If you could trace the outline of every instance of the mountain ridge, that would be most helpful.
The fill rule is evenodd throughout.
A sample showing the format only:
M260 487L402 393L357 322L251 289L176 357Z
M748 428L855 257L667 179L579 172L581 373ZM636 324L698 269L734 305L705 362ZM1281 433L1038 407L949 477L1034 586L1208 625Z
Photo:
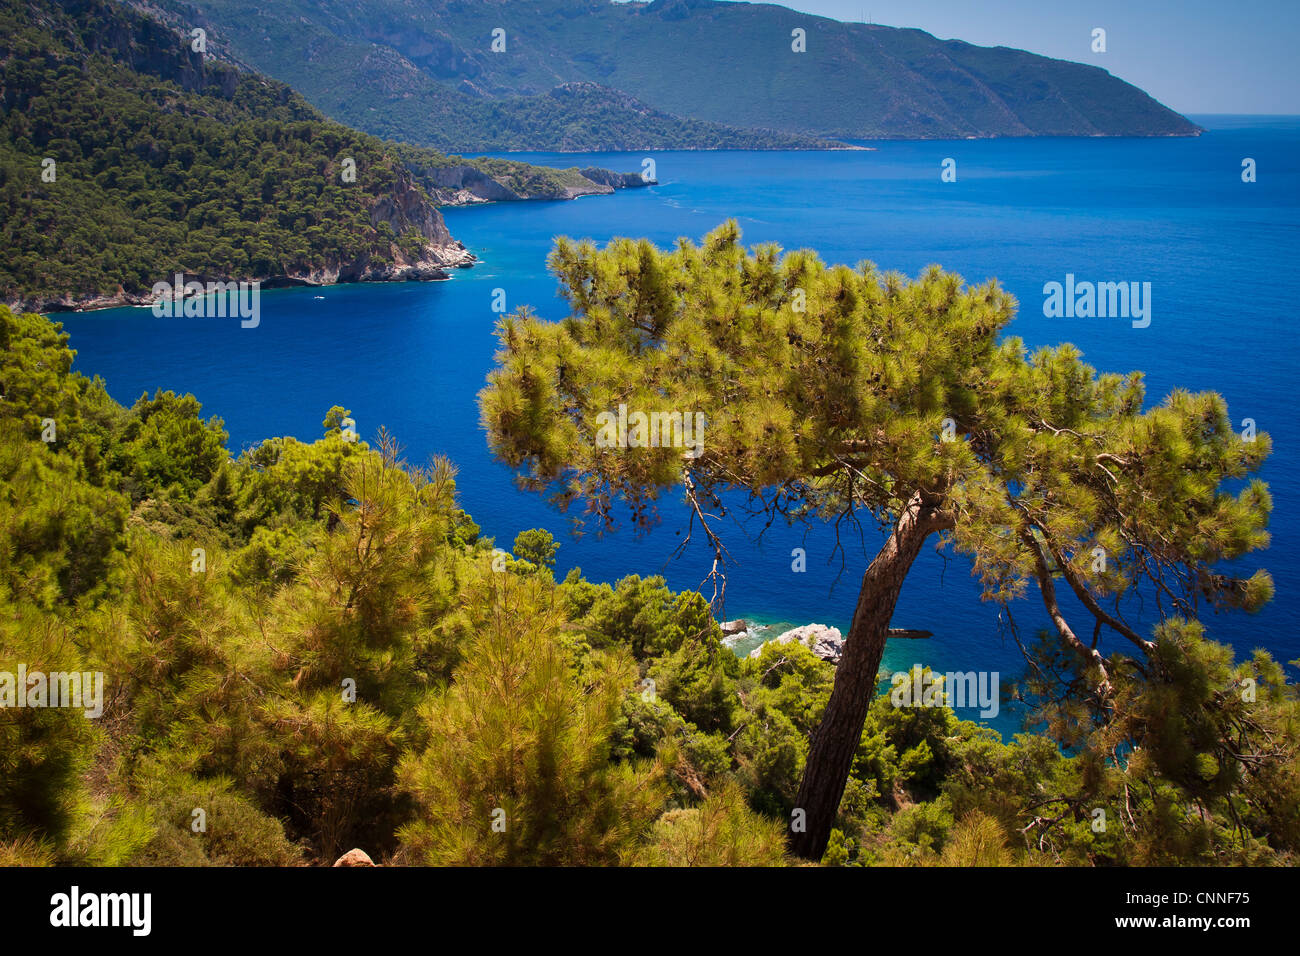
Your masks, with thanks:
M756 148L736 141L737 130L819 141L821 146L772 142L770 148L824 148L825 141L1023 136L1141 136L1198 135L1201 128L1099 66L1049 58L1007 47L978 47L960 40L941 40L921 30L832 20L774 5L685 0L614 4L599 0L511 0L510 4L461 0L434 0L416 7L397 0L334 0L326 8L300 0L159 0L187 8L222 32L235 50L304 94L328 115L380 134L467 152L580 149L593 137L609 148L710 148ZM529 128L524 121L531 111L554 111L552 90L569 83L591 83L607 89L603 114L593 100ZM637 112L619 108L623 96L678 121L676 140L659 142L637 126L618 128ZM792 31L803 29L806 53L793 52ZM575 146L565 142L575 125L590 135Z

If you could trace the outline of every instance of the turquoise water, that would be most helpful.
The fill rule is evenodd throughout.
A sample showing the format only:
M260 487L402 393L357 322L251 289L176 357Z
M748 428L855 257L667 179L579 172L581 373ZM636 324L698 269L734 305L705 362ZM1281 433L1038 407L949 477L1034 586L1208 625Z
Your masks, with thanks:
M494 355L493 290L504 289L509 310L527 304L551 319L564 315L544 262L553 237L646 236L661 244L700 236L730 216L739 220L747 241L816 248L827 261L855 264L863 259L912 275L934 262L977 282L996 276L1022 303L1010 330L1034 347L1072 340L1099 369L1145 369L1151 401L1175 386L1221 391L1235 420L1251 417L1274 436L1275 452L1264 472L1275 497L1273 548L1244 567L1268 566L1278 583L1278 599L1260 615L1211 618L1211 634L1246 651L1264 645L1283 661L1300 657L1294 621L1300 609L1300 512L1293 390L1299 350L1291 330L1300 286L1295 270L1300 254L1300 119L1198 117L1210 131L1196 139L1075 139L878 143L874 151L821 153L653 152L660 186L572 202L507 204L445 210L450 230L483 260L447 282L265 291L259 328L242 330L236 320L154 318L146 308L62 316L83 373L104 375L111 393L125 403L158 387L192 392L227 424L235 452L272 434L316 438L325 412L334 403L350 408L364 438L386 425L414 462L442 453L457 462L462 502L487 533L508 547L517 531L541 525L560 538L559 573L577 565L592 580L612 580L629 573L663 573L675 588L699 587L710 561L702 546L671 559L685 526L683 508L666 502L659 527L639 539L625 528L610 536L570 538L565 518L513 487L509 470L489 460L474 401ZM843 564L827 564L834 542L827 529L771 528L760 547L751 542L758 529L732 526L726 537L733 559L726 591L726 614L780 626L819 622L847 629L857 581L880 540L870 528ZM942 670L1020 672L1015 642L1000 628L997 607L981 603L967 563L925 552L907 582L894 625L934 631L932 640L890 643L884 664L900 671L920 662ZM1042 286L1069 273L1085 279L1152 283L1152 323L1138 330L1126 319L1045 319ZM527 155L528 161L640 171L642 154ZM1033 588L1014 609L1022 634L1047 623ZM1239 175L1243 157L1256 159L1259 181L1245 185ZM791 548L807 549L807 572L791 572ZM957 183L940 182L940 163L957 159ZM1006 709L993 725L1014 730L1015 715Z

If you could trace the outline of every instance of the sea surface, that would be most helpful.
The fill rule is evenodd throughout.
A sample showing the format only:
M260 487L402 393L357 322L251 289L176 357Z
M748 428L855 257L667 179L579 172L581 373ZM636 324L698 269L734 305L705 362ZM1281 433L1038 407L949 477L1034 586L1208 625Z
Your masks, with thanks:
M105 377L110 393L125 405L158 388L194 393L228 428L233 453L279 434L314 440L330 405L350 408L364 439L386 426L415 463L441 453L456 462L461 503L502 547L527 527L548 527L560 541L559 574L577 565L589 579L612 582L629 573L663 574L675 589L700 587L710 559L699 537L681 558L672 557L685 532L685 510L669 495L658 527L639 538L627 526L610 535L573 537L566 518L512 485L512 472L489 457L475 402L494 354L494 290L504 289L508 310L528 305L547 318L565 315L544 262L554 237L644 236L661 245L701 236L728 218L738 219L747 242L817 249L826 261L854 265L864 259L911 276L935 262L975 283L995 276L1021 303L1009 331L1033 347L1073 341L1100 370L1144 370L1151 404L1175 387L1222 392L1235 422L1251 417L1274 438L1274 454L1263 469L1275 501L1272 548L1239 566L1270 568L1277 583L1277 600L1257 616L1223 615L1208 619L1210 634L1244 652L1263 646L1284 662L1300 658L1300 459L1295 385L1300 359L1294 327L1300 295L1300 117L1194 117L1208 132L1196 139L1035 139L868 143L872 150L829 152L671 152L600 154L513 154L532 163L638 171L652 157L659 185L571 202L497 204L444 210L450 229L483 261L446 282L264 291L258 328L242 329L237 319L157 319L145 308L56 316L70 333L80 372ZM873 528L848 548L842 567L827 528L771 528L757 545L758 528L732 524L724 536L733 561L728 570L724 616L764 623L769 638L788 626L818 622L847 629L860 576L881 539ZM890 642L884 666L899 671L923 663L941 671L997 671L1005 684L1024 664L994 605L981 603L966 560L925 550L907 582L893 624L934 632L931 640ZM1079 280L1151 282L1151 323L1141 330L1122 318L1045 318L1043 286L1069 273ZM1048 625L1033 586L1013 610L1022 635ZM1005 734L1018 729L1017 709L1006 705L990 723ZM807 571L793 572L791 551L806 548ZM956 159L956 182L941 182L941 165ZM1254 159L1258 181L1242 182L1242 163Z

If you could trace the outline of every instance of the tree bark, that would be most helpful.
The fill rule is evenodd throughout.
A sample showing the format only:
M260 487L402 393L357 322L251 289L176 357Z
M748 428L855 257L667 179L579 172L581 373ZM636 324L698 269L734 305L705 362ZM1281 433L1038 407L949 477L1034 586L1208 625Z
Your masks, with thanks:
M790 841L792 852L805 859L818 861L824 854L862 733L868 708L876 695L877 675L892 616L904 581L927 536L952 524L919 492L911 497L890 535L864 574L855 611L836 671L832 694L821 722L813 734L791 826ZM803 831L798 830L797 810L804 810Z

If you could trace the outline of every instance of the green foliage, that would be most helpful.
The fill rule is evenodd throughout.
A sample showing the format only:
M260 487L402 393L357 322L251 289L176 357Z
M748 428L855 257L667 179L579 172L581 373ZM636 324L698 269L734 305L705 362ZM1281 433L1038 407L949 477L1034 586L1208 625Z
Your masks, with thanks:
M740 506L755 520L859 525L864 513L894 533L872 565L873 601L860 603L845 658L854 657L829 700L815 763L806 763L800 800L817 818L797 850L820 855L851 766L840 757L864 731L859 702L871 692L894 601L921 546L930 534L969 557L986 599L1008 606L1035 584L1058 634L1047 667L1074 670L1055 725L1074 724L1112 708L1118 671L1158 657L1157 645L1129 624L1127 615L1150 599L1163 620L1195 619L1203 609L1257 611L1274 593L1267 571L1234 576L1226 565L1267 546L1271 497L1256 474L1272 447L1267 435L1237 435L1221 395L1174 390L1158 407L1146 408L1141 374L1098 373L1068 344L1030 354L1020 339L999 339L1016 303L992 281L976 288L932 265L912 282L872 266L827 266L808 250L786 254L773 243L745 250L736 222L726 222L696 245L684 239L665 251L644 240L615 239L605 247L558 238L549 261L571 314L559 322L542 321L525 307L497 324L501 347L479 404L493 453L562 511L578 510L606 531L626 512L637 530L653 526L660 494L680 488L718 563L726 547L707 519ZM931 727L915 726L900 740L881 741L871 754L876 792L887 794L902 783L934 790L941 776ZM708 730L725 726L724 717L700 711L702 682L679 662L681 644L632 646L658 654L669 700ZM801 758L775 741L756 749L750 770L780 804ZM1087 645L1057 598L1057 578L1073 592L1094 635ZM1137 651L1107 659L1102 633L1126 639ZM583 590L583 602L612 600Z
M753 813L745 804L744 795L735 784L730 784L695 807L667 812L657 821L647 843L633 854L628 863L645 866L781 866L786 864L784 832L779 823Z
M591 585L579 578L561 589L562 596L576 603L572 610L583 617L587 636L593 646L602 647L615 644L628 646L639 661L677 649L686 640L703 640L706 648L718 646L719 635L707 603L695 592L672 593L661 576L643 577L632 575L620 580L613 589L607 585Z
M1019 339L995 340L1013 314L1014 302L992 282L973 289L933 266L912 283L863 263L857 271L768 245L746 252L735 223L725 223L702 241L662 252L643 240L615 239L605 248L559 239L549 261L573 314L561 322L543 322L525 310L500 320L498 364L479 400L493 452L564 511L579 502L606 528L624 504L637 528L651 525L658 495L687 479L694 507L719 506L726 491L753 495L768 520L830 519L855 508L893 522L919 493L955 548L971 555L987 599L1005 602L1022 595L1036 577L1047 601L1054 567L1103 623L1144 647L1142 637L1099 607L1101 599L1131 596L1143 580L1169 593L1173 611L1192 614L1200 603L1255 609L1272 594L1266 571L1244 579L1224 575L1216 566L1266 546L1270 497L1257 479L1232 495L1225 486L1248 479L1270 452L1267 435L1248 442L1234 432L1221 396L1174 391L1163 404L1144 412L1140 375L1097 374L1069 344L1029 356ZM623 405L647 413L704 414L708 427L694 453L671 441L649 442L631 455L597 441L602 415Z
M13 45L0 73L7 105L0 140L0 207L3 211L3 245L14 252L0 264L0 290L6 298L78 300L118 292L145 295L154 281L177 272L248 280L341 264L389 252L389 245L370 223L370 210L379 197L404 188L401 172L376 140L324 121L288 89L203 58L161 25L113 5L96 3L75 11L39 0L9 4L3 18ZM344 156L356 160L357 183L344 185L337 172ZM42 180L43 159L57 163L53 182ZM135 44L149 51L147 59L132 55ZM245 240L235 246L226 238L237 231Z
M96 487L82 480L77 461L49 450L44 443L16 440L8 431L0 432L0 536L8 545L0 551L0 594L6 593L46 608L62 601L71 601L100 589L107 578L109 563L125 526L127 508L125 498L114 490Z
M236 584L255 589L269 588L274 589L293 580L301 563L307 555L301 540L291 528L279 528L272 530L263 525L254 529L248 543L231 557L231 577Z
M129 426L123 432L124 444L120 453L126 465L123 471L139 488L168 490L174 498L185 502L213 477L228 457L225 446L228 436L219 418L204 423L199 416L202 407L192 395L178 396L170 391L158 390L152 400L142 394L133 407Z
M329 504L343 496L345 463L364 453L367 447L364 443L344 441L338 432L332 432L322 441L308 445L289 437L269 440L245 452L240 463L248 468L247 477L234 496L237 525L245 535L259 528L279 528L322 517Z
M9 842L0 842L0 867L46 867L55 865L54 851L50 845L30 835L25 835Z
M519 533L514 540L513 554L516 559L527 561L536 566L554 571L556 556L560 546L548 531L541 529L531 529Z
M67 839L76 825L78 804L85 796L81 776L91 761L97 737L96 727L83 710L60 707L17 707L16 694L28 697L27 688L16 685L21 666L28 672L47 674L90 671L73 643L66 624L41 613L0 601L0 718L0 844L10 844L21 857L42 856Z
M428 727L429 746L404 760L400 778L419 806L419 818L402 830L403 841L420 862L441 864L597 864L614 862L652 822L657 799L654 773L631 764L609 762L611 731L635 671L625 651L591 657L580 677L555 636L561 619L534 579L522 581L507 575L500 586L489 584L474 641L452 687L426 701L420 712Z
M301 851L287 841L280 822L257 809L249 798L238 792L233 781L221 778L198 779L186 774L171 772L157 766L148 766L137 775L138 800L148 808L154 834L129 860L130 865L155 866L291 866L301 862Z
M780 865L811 734L826 708L836 670L800 643L771 644L741 661L723 646L707 600L697 592L673 593L659 577L630 576L612 585L552 576L558 542L540 528L519 534L504 574L456 499L453 467L441 459L419 469L400 460L385 433L373 447L343 437L344 408L330 409L319 441L270 440L230 460L219 421L204 420L196 400L163 391L123 409L71 368L71 353L56 323L0 308L6 402L0 405L0 669L103 673L105 712L93 720L71 709L0 707L0 865L286 865L327 862L354 845L394 863ZM871 702L824 863L840 865L1075 865L1294 864L1300 844L1300 698L1281 667L1263 652L1239 662L1193 621L1173 619L1157 630L1144 662L1108 657L1111 708L1089 706L1093 658L1057 635L1040 635L1019 694L1033 705L1036 732L1007 741L941 707L894 707L887 693ZM1194 462L1249 465L1211 414L1199 433L1210 449L1188 458L1186 409L1159 411L1133 432L1179 456L1174 471L1203 515L1236 514L1227 535L1200 521L1199 553L1227 554L1259 544L1253 500L1221 499ZM41 441L42 395L56 401L59 440ZM1186 518L1157 509L1147 518L1187 537ZM206 811L206 831L192 829L195 808Z

